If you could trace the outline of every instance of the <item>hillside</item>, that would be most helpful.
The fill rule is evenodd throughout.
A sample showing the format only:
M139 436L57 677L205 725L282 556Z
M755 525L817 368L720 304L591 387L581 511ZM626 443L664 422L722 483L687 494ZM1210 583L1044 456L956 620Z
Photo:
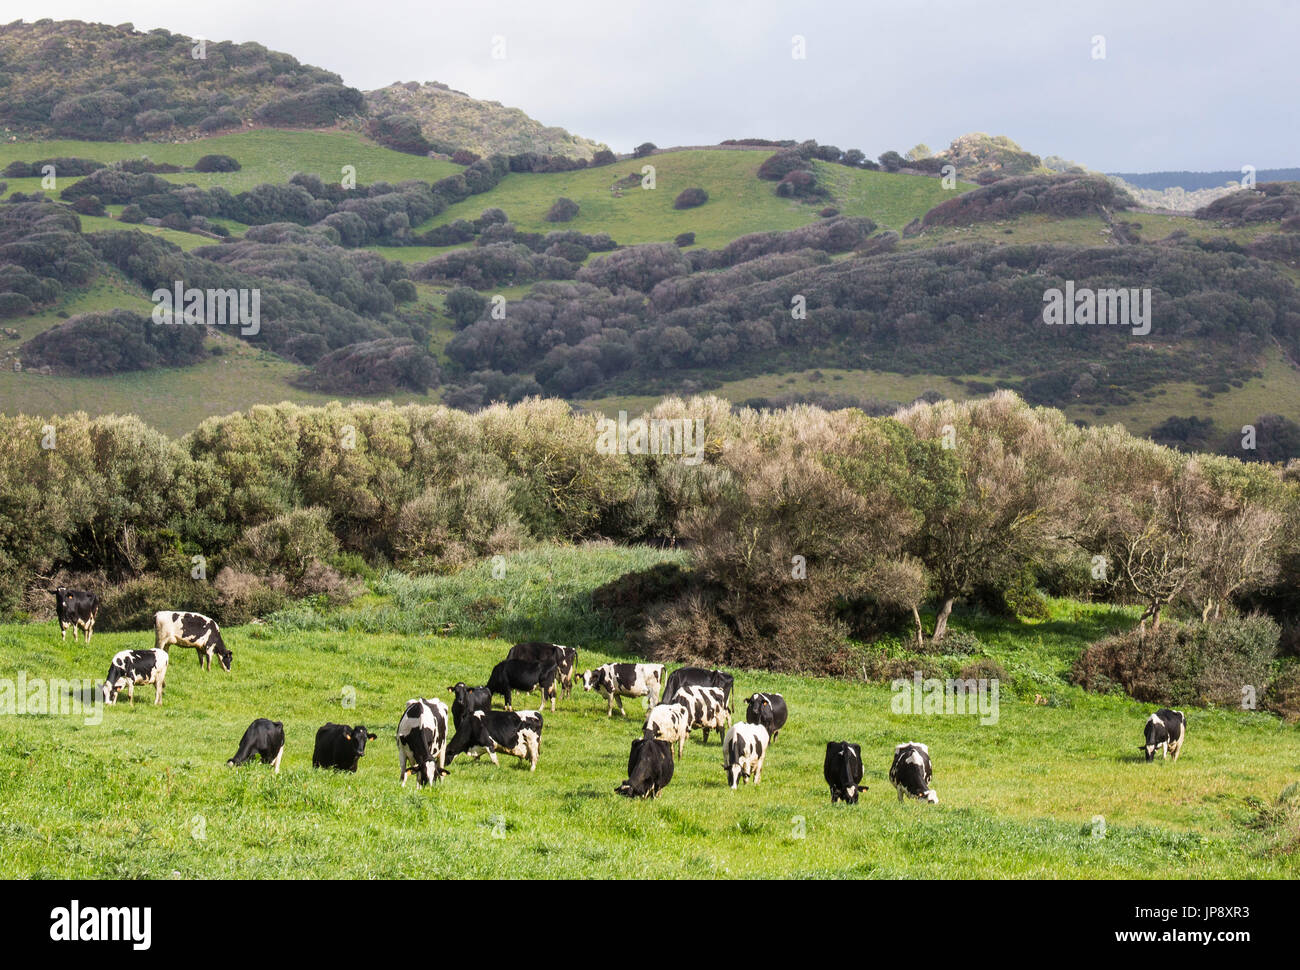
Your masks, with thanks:
M497 102L478 100L438 82L398 82L364 94L372 116L396 115L414 120L429 141L469 150L480 155L533 153L589 160L605 145L569 133L562 128L545 126L517 108L506 107Z

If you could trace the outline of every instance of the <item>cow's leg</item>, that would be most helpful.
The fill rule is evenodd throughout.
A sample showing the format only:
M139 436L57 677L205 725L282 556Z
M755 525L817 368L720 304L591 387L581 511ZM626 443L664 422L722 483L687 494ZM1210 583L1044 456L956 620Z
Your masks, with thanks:
M504 695L505 707L505 711L512 711L512 694L511 690L507 689Z
M93 633L94 619L93 616L89 621L86 627L86 643L88 644Z
M61 641L66 642L67 625L60 621L59 624L61 632Z
M159 678L155 680L155 705L160 704L164 688L164 679Z
M617 700L619 711L622 716L627 717L626 712L623 703L623 698L621 694L616 694L615 696Z
M275 757L272 762L273 768L273 774L278 774L280 767L282 756L284 752L284 745L282 744Z
M539 739L531 736L527 741L527 751L530 763L529 771L535 771L539 758Z
M402 787L405 787L408 773L406 766L407 760L405 751L399 746L399 777Z
M487 751L490 758L492 764L499 767L499 761L496 754L495 746Z
M133 706L133 697L134 683L133 679L128 681L128 695L130 706Z
M898 787L898 800L900 804L903 802L904 798L902 789Z

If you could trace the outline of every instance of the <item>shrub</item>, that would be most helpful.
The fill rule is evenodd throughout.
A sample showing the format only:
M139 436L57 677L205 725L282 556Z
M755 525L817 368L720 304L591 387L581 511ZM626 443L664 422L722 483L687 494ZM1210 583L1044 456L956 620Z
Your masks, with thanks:
M658 149L654 143L646 142L639 145L633 150L633 158L639 158L646 157Z
M393 536L393 545L399 567L413 571L452 572L474 560L514 550L522 546L527 534L511 504L510 485L499 479L461 478L446 488L430 488L403 505L398 515Z
M1072 681L1090 691L1106 692L1118 687L1135 699L1147 703L1240 706L1243 687L1249 685L1262 695L1269 682L1280 633L1277 623L1260 613L1241 618L1230 617L1212 623L1187 626L1167 622L1158 629L1135 630L1115 635L1088 647L1075 664L1071 676Z
M785 150L768 157L760 166L758 170L758 178L773 181L780 181L792 172L798 170L809 170L812 164L797 151L793 150Z
M695 232L683 232L676 236L674 242L677 247L682 248L694 245L695 241Z
M79 314L37 335L22 346L23 360L31 365L48 365L57 372L87 375L100 375L164 366L182 366L204 359L204 327L183 325L162 326L154 324L149 316L139 316L127 310L115 309L110 311Z
M459 327L463 328L476 321L486 308L488 299L469 287L459 286L449 292L445 300L445 308Z
M24 294L13 292L0 292L0 320L30 313L34 307L32 300Z
M321 507L306 507L292 510L263 523L247 529L231 553L232 562L263 571L281 573L292 584L297 585L303 578L312 562L316 560L327 560L338 552L338 542L330 528L329 513Z
M221 625L243 625L257 618L264 618L284 607L288 600L283 577L263 578L253 573L238 571L230 567L223 567L213 582L217 595L218 605L213 616Z
M681 192L674 201L674 208L679 210L697 207L706 203L709 197L707 192L701 188L688 188Z
M72 204L72 209L82 215L97 216L102 216L106 215L106 210L99 198L93 195L88 195L76 199Z
M481 156L473 152L466 149L459 149L451 155L451 161L456 164L468 166L479 160Z
M1291 662L1283 665L1268 687L1266 706L1289 723L1294 723L1300 719L1300 663Z
M118 217L121 222L132 224L142 223L146 217L144 212L139 205L133 203L125 206Z
M153 575L128 580L109 589L104 594L96 625L99 629L113 631L152 631L154 627L154 614L160 611L176 609L178 604L184 604L185 609L209 615L221 622L218 595L214 586L206 581L188 579L167 579Z
M545 216L547 222L569 222L578 215L580 208L578 204L572 200L565 197L560 197L553 204Z
M320 358L309 372L295 379L294 383L306 389L344 394L381 394L403 388L422 393L440 380L437 364L425 349L408 338L388 337L350 344L333 351Z
M208 154L199 158L195 164L194 170L201 173L216 172L223 173L240 171L242 166L236 159L228 155L220 154Z

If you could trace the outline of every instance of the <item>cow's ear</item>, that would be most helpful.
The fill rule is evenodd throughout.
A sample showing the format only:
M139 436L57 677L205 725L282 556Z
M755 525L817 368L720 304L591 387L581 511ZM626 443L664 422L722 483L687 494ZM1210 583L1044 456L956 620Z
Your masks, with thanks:
M345 738L346 740L350 740L352 739L352 735L351 731L345 731Z
M377 735L371 732L367 732L367 736L369 740L373 740L377 739Z

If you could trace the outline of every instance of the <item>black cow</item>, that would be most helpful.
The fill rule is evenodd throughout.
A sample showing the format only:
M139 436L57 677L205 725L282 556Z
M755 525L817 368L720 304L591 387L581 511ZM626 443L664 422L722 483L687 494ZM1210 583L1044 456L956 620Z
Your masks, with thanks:
M440 699L409 699L397 729L397 739L401 783L403 788L411 771L416 771L418 784L424 786L438 782L439 778L448 774L444 767L447 738L448 709ZM408 762L414 767L408 769Z
M675 670L668 676L663 689L663 703L673 703L677 693L681 689L688 686L717 687L722 689L728 710L734 712L732 694L734 686L734 676L719 670L711 670L699 667L683 667Z
M571 695L578 651L572 647L540 641L531 641L514 645L508 653L506 659L542 662L554 662L557 667L559 681L563 698L568 699Z
M671 743L662 740L639 738L632 741L628 765L628 778L614 791L627 797L655 798L671 781L675 769Z
M264 718L258 718L251 723L242 736L237 753L226 763L231 766L239 766L253 757L260 756L263 763L270 763L273 767L273 773L278 773L285 745L285 737L282 722L274 721Z
M788 712L783 696L777 693L755 693L746 699L747 710L746 721L752 724L762 724L767 730L772 743L775 742L779 730L786 724Z
M376 735L367 731L363 724L352 727L331 722L324 725L317 731L313 756L313 767L356 772L359 760L365 753L367 741L376 739Z
M503 696L506 710L512 710L512 692L517 691L529 693L540 688L543 700L550 699L552 713L555 709L557 666L554 662L512 660L506 659L495 666L487 682L487 686L491 694Z
M463 726L457 728L455 735L447 746L445 764L450 765L458 754L467 753L476 760L483 754L487 754L494 765L500 764L495 753L500 751L528 761L530 771L535 770L539 756L543 722L541 713L536 711L477 711L468 718Z
M228 672L231 670L233 654L224 643L220 630L216 622L207 616L198 613L185 611L160 611L155 614L155 649L168 649L172 643L196 649L201 669L210 670L212 655L218 656L221 667Z
M1162 761L1172 752L1174 762L1178 760L1185 736L1186 722L1183 713L1170 709L1160 709L1148 718L1144 728L1145 743L1142 747L1148 762L1153 761L1156 747L1162 749Z
M860 791L865 790L867 786L861 786L863 771L859 745L854 743L839 741L827 743L824 764L824 777L830 788L832 804L840 800L850 804L857 804Z
M905 793L934 805L938 803L937 793L930 787L932 776L932 768L927 745L917 742L907 742L896 745L894 758L889 771L889 778L898 791L899 802L903 802Z
M71 627L74 633L74 643L78 641L78 629L85 629L85 643L91 639L100 601L95 593L87 591L70 589L61 586L52 591L56 599L56 612L62 640L66 642L66 630Z
M470 687L462 681L448 688L449 692L453 694L454 699L451 708L451 712L456 730L460 729L465 718L478 710L487 711L491 709L491 692L487 686Z

